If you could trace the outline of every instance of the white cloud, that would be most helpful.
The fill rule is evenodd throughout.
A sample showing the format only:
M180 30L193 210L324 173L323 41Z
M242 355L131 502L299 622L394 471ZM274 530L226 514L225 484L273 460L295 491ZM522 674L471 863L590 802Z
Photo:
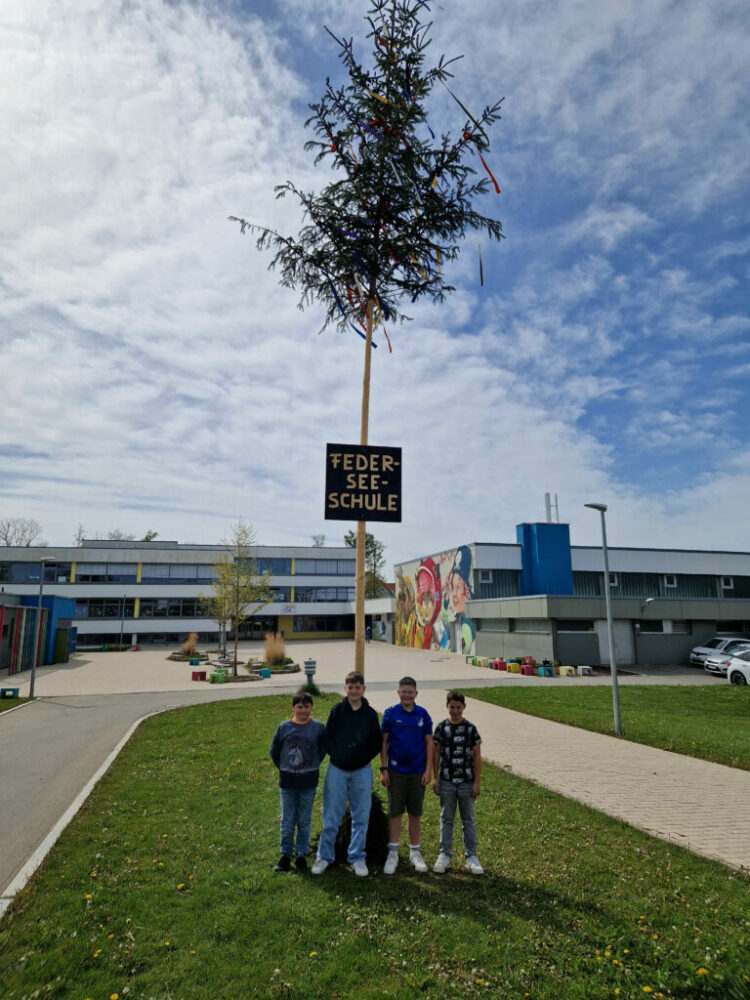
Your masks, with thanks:
M323 460L325 440L357 440L363 343L353 334L322 333L317 309L304 313L227 215L239 214L292 233L298 221L294 204L273 199L273 185L289 177L305 188L322 182L303 149L305 104L323 85L304 81L307 59L334 71L335 49L321 22L364 41L360 7L338 0L293 0L275 13L281 23L189 3L15 0L0 28L0 110L9 135L0 190L0 402L4 441L2 512L39 518L50 541L69 541L79 520L95 531L114 527L203 542L215 541L240 514L257 523L262 542L307 541L314 531L340 539L347 525L322 524ZM737 495L746 487L747 467L729 461L748 427L747 393L734 377L729 409L719 395L703 398L707 374L746 368L748 316L742 297L745 200L732 197L746 185L749 144L743 120L747 18L728 0L684 10L663 0L615 7L588 0L567 4L475 1L433 8L437 51L468 53L457 67L457 91L474 108L506 93L508 100L489 159L504 188L481 207L502 217L509 240L482 249L488 285L479 289L475 238L449 272L458 289L442 307L415 304L413 323L390 329L393 355L379 334L373 369L371 442L404 446L406 521L379 530L394 560L470 540L511 540L515 522L543 516L543 492L556 491L577 540L596 542L598 527L580 506L591 498L609 500L618 543L750 545ZM633 477L638 452L658 466L659 453L686 455L680 476ZM445 92L430 115L436 126L457 128L461 114ZM687 229L703 211L723 219ZM690 465L706 477L696 488Z

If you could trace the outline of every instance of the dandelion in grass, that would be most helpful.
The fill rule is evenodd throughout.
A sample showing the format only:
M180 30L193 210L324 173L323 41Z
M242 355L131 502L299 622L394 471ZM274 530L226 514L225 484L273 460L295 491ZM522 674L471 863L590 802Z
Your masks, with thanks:
M309 957L313 958L318 956L318 952L316 951L312 951L309 953Z
M708 975L708 971L705 967L701 967L697 969L697 974L701 976Z
M646 993L652 993L653 991L651 987L649 986L644 986L643 988L643 992Z

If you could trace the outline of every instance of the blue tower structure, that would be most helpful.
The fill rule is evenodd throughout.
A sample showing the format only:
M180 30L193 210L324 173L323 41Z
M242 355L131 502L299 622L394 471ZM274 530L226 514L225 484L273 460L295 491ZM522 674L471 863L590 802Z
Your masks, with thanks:
M520 583L521 596L546 594L553 595L570 595L574 594L569 529L569 525L556 523L540 522L542 523L523 523L516 526L516 538L521 547L522 563Z

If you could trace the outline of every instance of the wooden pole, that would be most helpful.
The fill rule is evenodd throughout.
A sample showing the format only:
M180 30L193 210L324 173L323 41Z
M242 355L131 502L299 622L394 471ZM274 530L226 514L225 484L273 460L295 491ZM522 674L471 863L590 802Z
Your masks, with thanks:
M361 519L357 524L357 535L355 577L355 658L354 669L365 675L365 561L366 521ZM362 395L360 445L368 445L370 377L374 302L373 294L369 294L367 308L365 356Z

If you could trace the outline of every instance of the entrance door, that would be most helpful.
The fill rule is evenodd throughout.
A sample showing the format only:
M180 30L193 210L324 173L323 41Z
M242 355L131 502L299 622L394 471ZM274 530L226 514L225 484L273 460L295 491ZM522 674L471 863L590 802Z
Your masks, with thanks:
M628 620L614 620L613 625L615 648L615 656L617 665L626 665L635 663L635 652L632 622ZM594 623L599 643L600 665L609 666L609 647L607 625L606 620L599 620Z

